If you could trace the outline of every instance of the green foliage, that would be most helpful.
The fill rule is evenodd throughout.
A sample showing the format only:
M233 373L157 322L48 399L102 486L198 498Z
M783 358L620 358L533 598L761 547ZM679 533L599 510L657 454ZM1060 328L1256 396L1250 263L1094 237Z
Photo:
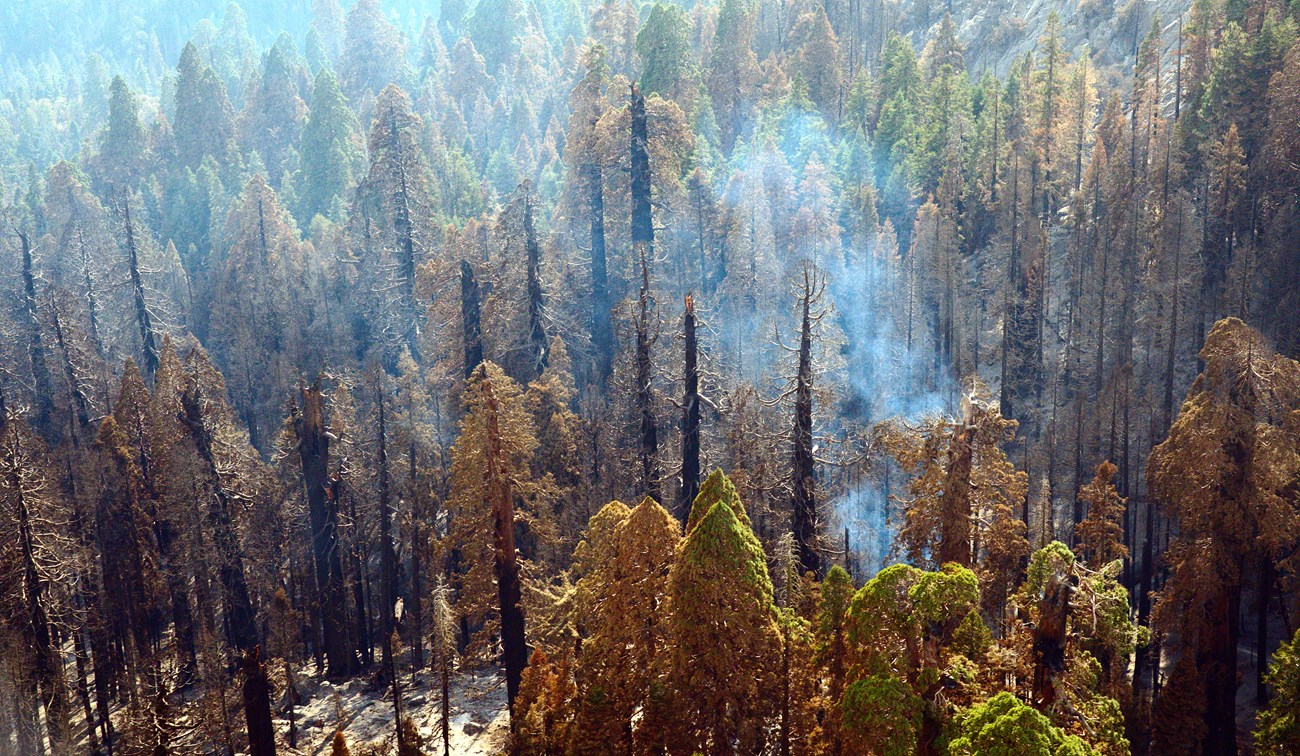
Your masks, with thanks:
M347 195L360 171L361 149L358 124L333 72L326 67L317 74L313 88L310 117L303 129L300 165L295 184L298 200L294 208L295 217L300 226L306 227L316 215L321 215L338 222L343 219L333 215L339 205L336 200Z
M954 632L953 643L953 648L968 658L976 661L980 660L993 643L991 632L977 611L972 611L963 619Z
M734 485L720 469L715 468L701 485L700 489L693 503L686 525L688 535L717 502L726 502L740 522L749 527L750 523L743 504Z
M841 721L846 738L852 745L879 756L907 756L916 753L918 735L921 725L924 703L906 683L894 677L877 675L853 683L847 687L840 703Z
M1269 706L1259 714L1255 740L1261 754L1271 756L1300 753L1300 630L1290 641L1282 644L1273 655L1266 680L1271 690L1271 698Z
M939 572L928 572L921 574L909 591L915 619L922 623L942 623L959 616L968 616L979 604L980 588L978 579L971 570L956 564L945 564Z
M1076 736L1065 734L1060 728L1053 726L1046 716L1026 705L1010 693L1002 692L985 702L969 709L957 716L953 728L956 734L948 744L948 752L954 756L1094 756L1097 752Z
M680 6L657 2L652 7L636 38L636 50L642 61L641 85L644 95L659 94L667 99L674 99L685 107L698 89L698 76L693 59L690 41L690 23Z
M1026 576L1022 589L1033 595L1041 594L1048 580L1054 573L1067 571L1074 564L1075 556L1069 547L1059 541L1054 541L1036 552L1031 557Z

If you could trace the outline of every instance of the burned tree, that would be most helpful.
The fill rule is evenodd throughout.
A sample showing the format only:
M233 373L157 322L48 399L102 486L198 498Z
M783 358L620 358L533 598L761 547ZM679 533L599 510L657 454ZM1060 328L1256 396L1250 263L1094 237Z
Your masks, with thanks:
M645 255L647 249L643 245L640 259L642 281L637 303L635 330L634 378L635 382L635 404L639 421L639 452L643 492L658 501L660 497L660 483L662 472L659 456L658 426L653 385L653 367L650 350L655 338L651 331L649 264Z
M526 181L521 187L522 197L522 222L527 263L526 277L528 333L528 367L530 371L529 381L540 377L547 365L549 344L545 330L543 319L545 302L541 279L541 251L534 225L531 185Z
M146 300L146 294L141 271L140 252L135 230L131 217L129 196L124 196L122 203L124 246L127 258L133 315L140 336L144 360L145 373L151 381L156 374L159 364L159 337Z
M813 393L812 341L814 325L823 317L824 313L812 314L813 303L819 303L826 283L810 265L803 270L803 290L800 299L801 322L797 372L794 384L795 407L792 434L792 478L791 482L792 528L798 549L800 569L821 577L823 566L817 543L819 536L817 519L816 476L812 429Z
M330 437L324 422L324 399L318 381L311 386L299 388L303 407L295 412L293 425L298 441L298 448L312 531L312 546L325 652L328 662L327 675L338 680L354 671L355 661L347 646L344 585L339 554L337 500L331 495L328 474Z
M589 184L591 260L590 270L592 293L591 330L592 349L594 354L596 383L603 390L607 385L613 371L614 345L607 263L602 172L599 164L591 164L587 170L587 179Z
M481 310L480 289L476 279L473 267L467 260L460 261L461 318L463 333L464 355L463 370L464 378L468 381L477 367L483 360L483 349L481 329Z
M685 311L683 323L684 341L684 392L681 427L682 437L682 483L677 508L677 514L680 521L685 524L692 504L699 491L700 483L700 436L701 414L699 389L698 346L693 296L688 294L685 299Z

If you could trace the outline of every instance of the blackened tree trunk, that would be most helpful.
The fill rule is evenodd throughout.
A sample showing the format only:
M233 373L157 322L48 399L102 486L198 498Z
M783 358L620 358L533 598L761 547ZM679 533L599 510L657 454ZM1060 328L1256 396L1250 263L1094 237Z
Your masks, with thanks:
M1239 578L1223 580L1215 589L1206 606L1205 625L1200 635L1200 647L1197 654L1206 696L1205 722L1207 726L1204 753L1219 755L1237 755L1236 698L1238 683L1238 646L1240 639L1241 582ZM1227 568L1238 575L1244 566L1240 559L1235 566Z
M636 84L632 84L631 95L630 184L632 210L631 233L634 254L652 261L654 235L651 202L651 175L648 152L648 132L644 98Z
M801 326L795 394L795 413L793 429L792 504L792 524L798 551L801 571L812 573L820 579L822 572L821 557L817 545L815 462L812 447L812 403L813 376L811 351L812 337L811 301L815 295L815 282L811 271L804 269L804 292L801 304Z
M524 238L527 262L526 284L527 292L529 363L529 381L540 377L547 365L549 344L546 333L543 319L545 303L541 280L541 249L537 239L534 225L531 186L526 182L522 185L523 219Z
M603 392L612 373L614 346L611 307L608 286L607 259L604 220L604 204L601 166L594 164L588 167L588 176L590 196L591 272L592 302L591 325L591 337L595 368L595 378L598 386Z
M488 421L488 464L485 473L488 480L494 530L494 573L497 581L503 655L512 728L517 724L513 708L528 658L522 602L521 583L515 543L514 495L503 468L502 432L499 423L499 408L493 387L486 371L481 371L480 377Z
M693 296L688 294L685 299L684 332L684 378L685 390L682 412L682 485L677 507L677 516L684 526L700 486L700 434L701 416L699 390L698 347Z
M380 522L380 631L382 635L382 665L387 675L394 665L391 639L395 628L394 608L396 603L396 558L392 537L392 515L390 497L390 482L386 435L386 414L385 399L382 386L377 389L377 488Z
M68 439L73 448L80 448L81 433L90 426L90 410L91 400L82 381L82 377L78 374L68 342L69 334L63 318L58 297L50 297L50 313L56 347L60 354L64 380L67 384L72 401L73 417ZM75 486L77 481L69 475L69 484Z
M132 294L132 307L143 350L145 372L152 383L159 365L160 355L159 339L147 306L143 281L140 270L138 248L130 213L129 198L124 198L123 205L126 253L128 258L129 276Z
M345 625L345 594L339 553L338 534L337 500L329 495L328 483L329 439L324 423L323 398L318 380L312 387L300 389L303 406L294 422L308 503L319 605L324 637L324 649L327 659L327 676L338 680L354 671L355 661L348 649Z
M260 647L256 645L246 651L243 658L243 669L244 679L242 691L248 738L250 756L274 756L276 752L275 737L271 708L271 685L266 668L260 657Z
M53 411L53 390L42 341L41 322L37 305L31 247L27 233L18 232L21 247L24 300L23 305L28 331L28 348L34 384L35 402L34 425L44 433L48 433L49 429L50 416Z
M468 261L462 260L460 267L462 330L464 353L464 363L463 368L465 380L469 380L475 369L483 360L483 348L482 344L480 291L472 266Z
M362 670L368 670L374 664L374 652L366 592L369 581L365 544L361 543L359 538L354 538L350 548L350 560L352 592L355 609L354 623L355 629L355 649ZM359 516L356 509L356 498L350 489L345 491L341 480L337 475L330 479L330 497L335 501L342 501L345 496L348 503L348 517L353 522L359 522Z
M648 262L643 254L641 258L642 284L639 296L635 340L635 380L636 402L640 420L639 430L643 488L645 494L659 501L661 472L658 447L657 420L652 382L653 370L650 354L652 340L649 321L649 281Z
M412 508L410 554L410 604L411 626L409 632L412 668L416 671L422 670L425 664L424 657L423 617L422 554L424 539L421 526L425 513L425 492L421 489L417 472L416 446L413 441L408 444L407 454L408 468L408 482Z

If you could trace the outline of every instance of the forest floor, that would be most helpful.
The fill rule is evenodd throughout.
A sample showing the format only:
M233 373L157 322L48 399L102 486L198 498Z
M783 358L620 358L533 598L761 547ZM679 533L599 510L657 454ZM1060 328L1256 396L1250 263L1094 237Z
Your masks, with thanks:
M392 745L395 741L393 702L390 688L376 686L369 677L361 676L335 686L324 680L308 665L298 681L301 699L295 713L298 729L298 748L282 752L328 756L335 729L341 724L351 752L356 754L367 746ZM451 683L450 753L467 756L486 756L503 752L509 730L504 679L500 674L480 672L457 673ZM426 754L443 753L440 724L441 706L436 677L427 672L402 676L403 714L413 720L426 743ZM289 723L285 712L280 712L275 721L281 744L287 743Z

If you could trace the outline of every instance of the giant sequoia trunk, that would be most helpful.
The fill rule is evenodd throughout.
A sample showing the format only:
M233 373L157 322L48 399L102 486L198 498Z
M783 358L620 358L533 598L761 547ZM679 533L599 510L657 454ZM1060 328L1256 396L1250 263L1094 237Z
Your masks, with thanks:
M952 562L968 567L972 564L971 551L971 526L970 493L973 446L972 441L973 430L967 421L955 429L950 444L948 465L940 504L942 516L941 533L938 560L941 564Z
M634 254L647 260L652 259L654 234L651 201L651 175L648 152L648 131L644 97L637 86L633 83L631 93L630 187L632 212L631 225L631 237Z
M504 468L505 452L502 447L502 433L499 423L500 410L491 381L486 372L482 370L480 377L487 418L487 468L484 472L488 482L489 502L492 509L494 545L494 571L497 582L503 656L512 729L518 724L513 707L528 659L525 632L520 575L514 539L515 524L514 509L514 494Z
M243 658L244 681L242 687L242 694L246 720L250 756L275 756L276 750L274 729L271 708L271 685L266 668L260 657L260 648L255 646L247 650Z
M328 494L329 436L324 425L323 398L318 381L313 387L300 389L303 405L294 422L309 510L319 607L323 627L324 649L328 661L327 674L330 678L339 679L354 671L355 662L348 649L345 622L345 594L339 553L337 501Z
M682 412L682 485L677 507L678 518L685 527L691 506L700 488L700 432L701 416L699 390L698 348L693 297L688 294L685 300L684 331L684 378L685 390Z
M1038 621L1032 632L1034 665L1033 688L1033 704L1042 711L1051 708L1056 699L1055 679L1064 670L1070 585L1063 575L1052 574L1044 587L1043 596L1039 601Z
M795 395L795 414L793 428L792 505L792 518L794 535L798 548L801 571L810 572L820 578L822 574L821 558L817 543L815 464L812 447L812 399L813 379L811 350L812 322L810 311L814 285L809 272L805 270L804 279L805 288L802 300L801 329Z

